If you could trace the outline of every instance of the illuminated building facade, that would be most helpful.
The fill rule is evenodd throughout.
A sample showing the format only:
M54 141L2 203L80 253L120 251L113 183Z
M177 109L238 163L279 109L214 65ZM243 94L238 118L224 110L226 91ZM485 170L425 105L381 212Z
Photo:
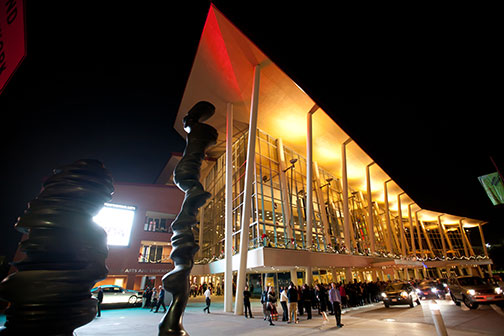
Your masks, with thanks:
M107 231L109 252L106 262L109 272L108 277L95 286L110 284L129 289L142 290L147 286L160 285L162 276L174 268L169 256L171 251L171 223L179 212L184 195L175 185L156 185L116 183L113 198L95 218L95 221Z
M210 150L202 174L202 183L213 196L200 211L200 224L195 228L201 248L193 273L195 277L202 275L219 275L225 284L225 311L233 311L231 284L236 281L235 313L242 314L242 290L247 282L256 289L268 284L280 287L290 281L305 283L351 280L399 279L445 276L449 272L464 274L481 271L490 265L481 228L483 221L423 209L295 83L212 5L209 12L175 123L175 128L183 137L182 118L196 102L204 100L215 104L217 113L207 122L219 130L219 143ZM476 255L466 233L469 228L479 228L484 255ZM158 183L167 183L170 170L168 166Z

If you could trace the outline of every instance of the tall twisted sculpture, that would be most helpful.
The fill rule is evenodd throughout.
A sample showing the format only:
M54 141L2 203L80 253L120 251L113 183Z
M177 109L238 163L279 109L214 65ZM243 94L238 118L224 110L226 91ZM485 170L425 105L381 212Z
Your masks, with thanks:
M93 222L92 218L110 198L113 191L112 178L100 162L95 160L81 160L55 170L53 175L46 180L38 197L31 201L28 208L16 223L16 229L29 236L19 245L26 257L15 265L19 272L10 275L0 283L0 298L9 301L10 305L6 312L5 328L0 330L0 335L73 335L73 330L91 321L96 315L96 300L91 297L90 290L96 282L105 278L108 272L105 263L108 252L105 231Z
M211 194L205 191L202 185L199 181L201 165L207 149L216 143L217 137L217 130L209 125L202 123L215 113L215 107L208 102L202 101L194 105L183 120L185 130L188 134L186 138L186 147L182 158L176 167L174 173L174 183L186 194L180 212L172 224L173 235L171 239L172 245L172 251L170 257L174 262L174 269L163 277L164 288L173 295L172 304L159 325L159 336L178 335L188 335L182 324L183 315L189 296L189 276L194 263L194 256L200 247L195 243L192 226L198 223L196 217L199 208L204 204Z

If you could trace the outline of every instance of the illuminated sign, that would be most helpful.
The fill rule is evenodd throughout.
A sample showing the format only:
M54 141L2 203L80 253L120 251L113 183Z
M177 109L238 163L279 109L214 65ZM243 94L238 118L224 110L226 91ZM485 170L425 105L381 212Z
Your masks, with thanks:
M504 204L504 184L498 173L498 172L493 173L478 177L480 182L487 194L494 206L495 205Z
M107 241L108 245L119 246L125 246L129 245L130 237L136 208L133 206L122 205L109 203L105 203L103 208L100 211L93 219L97 224L104 228L107 234Z

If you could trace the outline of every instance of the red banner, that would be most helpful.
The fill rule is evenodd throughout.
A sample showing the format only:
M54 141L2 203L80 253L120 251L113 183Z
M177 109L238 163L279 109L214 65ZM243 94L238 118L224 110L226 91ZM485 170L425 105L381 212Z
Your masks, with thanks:
M24 0L0 0L0 95L6 85L26 55L25 28Z

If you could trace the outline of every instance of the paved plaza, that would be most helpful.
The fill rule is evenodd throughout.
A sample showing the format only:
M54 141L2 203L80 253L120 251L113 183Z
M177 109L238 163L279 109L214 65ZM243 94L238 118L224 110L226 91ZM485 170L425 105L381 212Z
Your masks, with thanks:
M335 325L335 317L329 315L329 322L324 324L321 317L313 310L313 320L307 320L306 314L300 317L300 324L289 324L279 321L275 322L275 326L269 326L268 322L263 320L261 304L256 300L252 301L253 319L246 319L245 317L223 312L223 306L222 297L213 297L210 314L203 313L204 304L202 296L190 300L184 316L184 326L191 336L236 335L259 335L263 336L274 335L278 336L325 335L376 335L385 336L400 335L404 336L409 335L417 336L436 335L436 331L429 308L429 302L423 301L421 306L410 309L406 307L394 307L386 310L381 303L357 308L345 309L342 316L343 327L338 329ZM108 309L102 310L102 317L98 318L86 325L76 330L75 335L80 336L138 336L157 335L159 322L163 316L162 312L152 313L148 309L136 308ZM439 301L449 336L497 335L501 335L504 328L504 312L485 306L475 311L470 311L461 307L457 307L449 300ZM0 326L5 322L5 316L0 315Z
M203 313L204 303L202 298L191 299L184 316L184 326L191 336L236 335L290 335L362 335L436 335L435 327L433 323L428 305L425 303L412 309L402 308L385 310L382 303L343 311L342 320L344 328L336 328L334 316L329 316L329 322L324 324L322 318L314 311L313 320L306 320L306 314L300 317L300 324L289 324L279 321L275 322L275 326L269 326L268 322L263 320L261 303L256 300L252 301L253 319L246 319L245 317L223 312L223 306L222 297L213 297L210 314ZM162 316L160 312L156 314L151 312L147 309L135 308L131 309L116 309L104 310L101 317L96 319L91 323L76 330L77 336L112 335L119 336L136 335L157 335L157 326ZM491 330L482 332L463 325L463 321L444 321L449 326L453 324L454 328L448 328L449 336L490 335L501 335L501 328L495 328L495 333ZM489 307L489 311L483 310L483 314L494 313ZM504 328L504 317L500 315L502 325ZM452 301L446 301L442 303L449 306ZM472 312L466 312L475 316Z

